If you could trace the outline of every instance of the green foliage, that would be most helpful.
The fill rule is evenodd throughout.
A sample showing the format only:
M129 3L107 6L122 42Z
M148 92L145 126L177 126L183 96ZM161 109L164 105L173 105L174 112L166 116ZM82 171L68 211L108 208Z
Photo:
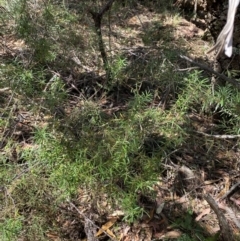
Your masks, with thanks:
M142 37L142 39L145 45L148 45L157 44L158 40L159 42L163 36L162 35L162 30L163 28L161 22L155 22L151 27L147 29ZM164 38L166 39L167 38L166 34L168 33L164 34Z
M191 211L188 211L184 216L177 219L176 219L172 225L173 227L178 228L184 231L185 234L181 236L181 237L176 240L180 241L193 241L202 240L204 241L205 239L203 235L204 231L194 220L194 218Z
M24 40L32 54L31 64L36 62L42 65L53 62L59 55L69 53L70 49L81 47L81 36L75 31L71 31L77 21L77 18L75 14L71 14L67 9L60 6L54 1L33 1L21 0L19 1L11 1L11 9L15 22L15 31L19 38Z
M21 216L18 216L16 213L15 217L10 217L3 222L0 222L0 226L1 240L3 241L7 241L16 240L16 239L21 232L22 230L22 223Z
M211 89L209 88L209 84L207 79L202 79L200 73L196 71L184 78L184 84L183 82L181 87L180 85L179 91L180 89L180 94L177 99L176 104L175 104L177 109L182 111L186 113L187 112L189 107L195 108L194 107L198 104L204 103L205 97L211 95Z
M112 211L116 208L124 211L124 220L131 223L144 214L145 210L138 204L138 196L143 194L154 199L156 194L153 188L163 171L162 161L177 149L182 147L192 132L188 114L193 112L209 115L220 113L222 117L217 126L225 129L226 133L239 133L240 92L229 85L217 88L213 94L210 83L200 72L178 73L174 66L177 61L178 50L165 46L159 52L155 49L144 52L144 48L136 48L131 57L129 53L116 54L109 62L112 78L110 83L99 82L95 70L102 71L95 49L97 45L91 28L86 28L86 17L83 12L94 3L90 1L84 1L80 4L64 1L31 1L23 0L9 2L9 10L12 14L15 22L13 28L18 37L24 40L26 45L16 57L1 62L0 69L1 79L0 88L9 87L12 92L0 96L0 106L1 110L0 127L2 136L0 162L0 180L8 195L0 194L0 201L5 204L1 210L0 230L3 234L3 240L15 240L25 237L29 240L46 240L46 231L53 229L60 230L55 221L58 215L58 205L77 196L79 188L87 188L97 202L107 193ZM204 240L202 229L194 223L193 214L189 212L174 222L173 226L180 229L186 233L178 240ZM22 134L20 143L16 144L15 126L18 109L31 113L37 113L37 118L31 120L29 139ZM156 22L141 36L145 44L150 45L162 39L161 31L163 23ZM90 79L81 77L85 70L89 75L89 69L82 67L82 61L89 62L93 73ZM159 11L166 12L168 1L158 1L155 6L160 6ZM17 146L20 150L18 160L12 160L12 150ZM104 98L119 110L115 111L101 103ZM60 108L67 111L60 119L56 114L56 110ZM90 89L94 93L89 97L84 94L85 89ZM134 5L137 1L125 1L125 7ZM165 41L172 37L170 30L165 36ZM143 2L144 6L152 7L153 2ZM117 12L120 2L113 6L113 10ZM100 7L97 2L92 7L97 11ZM81 63L75 66L73 57ZM177 25L179 14L173 21ZM28 122L19 124L28 126ZM42 116L47 119L39 121ZM85 34L85 41L81 38Z
M209 112L218 113L221 117L220 123L219 126L220 127L225 130L230 134L238 134L240 130L239 127L240 121L240 117L239 113L240 109L240 93L237 89L227 84L224 86L219 86L215 92L214 95L210 95L205 97L209 97L204 99L203 106L203 110Z
M0 70L4 79L5 83L6 84L17 93L26 93L24 94L30 97L31 97L39 95L42 91L45 85L46 77L45 73L43 70L35 69L24 68L22 64L15 61L13 62L8 64L4 66L0 66Z
M40 3L35 3L35 7L31 5L34 4L26 0L15 2L14 7L14 13L16 17L16 21L17 25L16 30L20 38L24 39L31 49L32 48L34 51L34 58L38 61L43 63L46 61L50 61L54 60L55 56L54 51L54 43L51 38L51 34L53 38L54 25L55 25L51 7L50 5L46 4L43 6L36 5ZM34 13L32 7L36 9ZM40 7L44 7L41 10Z
M117 81L115 80L121 80L122 78L124 68L127 66L127 62L126 58L119 56L117 56L112 62L110 67L113 79L113 80Z

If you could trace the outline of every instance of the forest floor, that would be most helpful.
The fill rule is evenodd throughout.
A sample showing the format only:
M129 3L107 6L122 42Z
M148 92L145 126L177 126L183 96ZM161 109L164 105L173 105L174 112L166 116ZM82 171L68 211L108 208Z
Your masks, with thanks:
M8 176L6 181L6 169L0 176L3 183L0 187L2 206L0 211L5 219L0 221L9 228L12 224L6 222L7 218L11 216L13 220L17 213L27 217L15 231L18 238L14 239L6 230L3 240L91 240L147 241L154 240L221 240L226 233L219 236L219 230L230 228L234 235L238 235L240 226L239 211L240 152L238 142L239 136L227 132L231 127L231 115L223 114L216 111L208 112L202 110L201 104L203 100L199 97L199 102L192 108L184 112L184 122L180 123L183 119L173 119L172 125L179 125L184 131L184 141L161 158L161 173L152 188L155 194L154 198L138 192L136 204L144 210L143 214L132 222L128 222L123 219L125 212L120 205L109 203L112 194L101 191L103 186L95 184L96 190L80 185L72 198L53 207L51 203L51 191L53 187L45 181L50 175L44 163L26 164L27 152L37 155L39 146L44 145L46 132L39 131L53 125L56 131L65 127L67 119L71 120L71 131L78 136L84 135L76 130L76 123L72 123L76 108L92 108L82 102L89 98L99 108L106 119L124 115L133 96L132 90L134 85L139 85L140 92L154 89L158 80L152 80L150 71L138 69L118 77L124 81L116 89L112 88L108 95L104 95L104 71L99 69L99 53L93 52L91 56L85 51L80 58L78 54L70 51L76 65L71 73L55 71L55 74L64 80L67 87L69 97L63 101L63 105L56 104L49 113L43 107L41 112L28 108L33 101L40 106L44 101L40 98L28 97L26 101L20 93L15 93L10 86L1 86L0 91L1 110L0 145L1 165L8 168ZM173 84L172 78L177 74L183 76L196 70L203 71L197 75L208 81L210 92L212 76L181 58L180 53L211 67L214 55L207 56L206 51L213 45L211 40L203 40L208 33L203 21L197 26L191 20L187 20L181 11L173 7L163 12L152 7L138 4L134 9L122 8L117 15L111 17L111 26L103 25L102 29L107 52L110 56L123 55L125 63L116 62L115 69L120 65L127 65L131 71L130 63L140 62L139 69L154 58L160 60L159 72L167 66L171 66L164 78L164 88L157 88L147 108L156 108L159 112L169 111L177 100L177 84ZM13 36L3 35L0 53L2 57L1 65L7 64L11 58L24 60L24 43ZM20 197L28 192L28 184L19 184L24 178L35 187L31 195L44 197L44 202L40 205L29 204L31 200ZM89 23L78 27L85 31L83 38L88 39L93 34L87 31ZM148 144L160 146L158 137L152 135ZM217 206L215 210L209 206L209 194ZM33 172L40 164L42 176ZM227 226L218 216L226 216ZM119 189L124 189L125 185L118 180ZM49 85L45 83L44 91L48 91ZM222 121L226 121L227 128L223 128ZM32 225L27 235L25 228ZM42 232L35 226L45 227ZM55 69L48 65L53 74ZM45 217L41 221L39 213ZM189 92L195 96L194 89ZM175 115L173 110L168 116ZM233 185L235 190L229 191ZM46 188L50 191L45 193Z

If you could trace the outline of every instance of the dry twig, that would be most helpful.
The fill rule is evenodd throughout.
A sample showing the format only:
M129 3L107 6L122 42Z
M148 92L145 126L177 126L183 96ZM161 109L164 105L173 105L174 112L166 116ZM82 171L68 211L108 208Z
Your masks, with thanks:
M72 208L74 208L78 213L79 214L86 220L84 221L88 223L86 224L90 224L95 227L99 229L102 229L98 226L90 219L82 212L75 206L77 205L75 205L70 201L68 199L68 202ZM103 230L102 230L104 234L105 234L111 239L109 240L118 241L115 239L106 232Z
M240 138L240 135L213 135L202 132L196 131L196 133L202 134L202 135L215 138L218 139L233 139Z
M239 182L235 184L229 189L229 191L224 194L221 198L222 201L224 199L231 194L232 195L234 190L238 187L240 187L240 182Z
M240 82L236 81L235 79L229 78L226 76L215 71L211 68L204 64L199 63L186 56L180 55L180 59L181 58L188 61L189 62L199 67L199 68L208 72L215 75L221 79L229 83L230 83L234 86L240 90Z

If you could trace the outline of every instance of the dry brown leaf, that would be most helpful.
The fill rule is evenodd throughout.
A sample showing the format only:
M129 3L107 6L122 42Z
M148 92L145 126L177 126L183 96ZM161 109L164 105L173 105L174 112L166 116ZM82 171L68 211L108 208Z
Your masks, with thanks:
M230 197L230 201L231 200L237 205L235 206L240 206L240 199L236 199L232 197Z
M177 230L175 230L167 232L164 236L166 238L178 238L182 235L181 231Z
M156 210L156 214L159 214L157 215L161 214L162 211L164 207L165 203L164 202L159 205L158 206Z
M203 210L195 219L195 221L199 221L202 217L210 213L211 209L209 208L207 208Z
M154 233L160 232L158 231L164 229L168 226L164 224L166 223L165 222L163 218L162 220L154 220L149 223L149 225L152 229Z
M112 219L103 225L95 235L95 237L97 237L101 235L104 231L108 233L111 237L115 237L115 235L109 230L110 226L111 228L117 220L117 218L112 218Z
M111 230L108 229L104 232L109 233L107 234L111 237L117 238L116 237Z
M218 180L208 180L204 181L204 184L207 185L209 185L217 182L221 179L216 179Z
M230 184L230 180L229 176L224 176L225 184L225 186L223 190L218 194L218 198L220 198L226 193L229 191Z
M122 230L121 235L120 233L119 241L124 241L122 240L126 241L126 238L129 236L127 236L130 229L130 226L125 226Z
M177 230L174 230L170 231L166 233L163 235L157 237L155 234L154 237L159 238L160 238L175 239L180 237L182 235L181 231Z
M228 192L230 187L230 179L228 175L224 177L225 181L225 192Z
M182 196L182 197L175 201L179 204L188 203L189 202L189 198L188 200L187 196Z
M153 219L155 211L155 209L151 209L148 214L148 219L147 217L146 223L148 223Z
M123 211L119 210L115 210L111 215L108 216L112 217L115 217L124 216L125 213Z
M60 237L56 234L58 233L51 232L47 232L46 235L48 238L54 241L61 241Z

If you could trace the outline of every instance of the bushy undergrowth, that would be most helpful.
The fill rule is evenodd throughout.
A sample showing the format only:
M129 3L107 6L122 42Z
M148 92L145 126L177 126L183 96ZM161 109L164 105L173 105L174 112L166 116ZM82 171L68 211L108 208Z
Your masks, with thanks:
M97 52L95 43L91 49L83 49L83 45L91 44L92 38L85 44L81 37L83 32L74 29L78 21L76 13L58 5L54 5L51 1L44 2L44 8L35 5L37 11L30 15L34 6L25 1L21 1L11 7L16 21L14 29L20 39L24 39L28 53L26 62L26 56L2 60L0 66L1 88L8 87L11 91L9 95L1 97L1 117L0 122L1 138L0 179L1 185L0 189L1 213L0 226L1 240L15 240L19 237L26 237L26 240L47 240L45 232L59 230L56 220L58 215L58 205L69 199L77 197L80 188L87 188L98 198L105 194L109 195L110 212L116 208L124 211L124 219L132 223L146 211L136 202L141 194L154 198L155 194L154 185L159 179L163 170L162 163L166 157L185 143L192 132L188 117L189 113L195 112L212 116L216 111L223 116L220 125L228 134L239 133L239 92L230 86L219 87L213 94L208 80L198 71L187 74L174 72L174 62L177 57L177 50L166 48L146 58L139 58L135 61L127 58L125 54L112 56L111 68L114 79L111 83L97 83L94 90L100 92L88 98L81 89L76 97L75 82L69 84L65 77L70 70L76 75L76 69L69 64L70 51L74 50L79 57L83 51L86 55ZM14 142L14 123L18 109L43 117L42 121L31 119L32 125L28 138L23 137L19 145ZM114 111L99 104L103 98L116 99L124 108ZM61 118L54 113L60 108L66 109ZM18 151L18 161L13 158L13 149ZM75 106L68 104L74 99ZM88 36L93 36L92 31Z

